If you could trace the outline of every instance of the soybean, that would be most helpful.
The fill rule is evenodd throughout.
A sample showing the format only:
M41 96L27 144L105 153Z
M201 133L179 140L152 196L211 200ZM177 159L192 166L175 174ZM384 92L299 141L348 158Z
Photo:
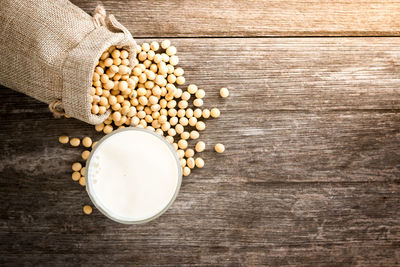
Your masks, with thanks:
M223 153L225 150L225 146L223 144L217 143L219 144L216 144L214 148L217 153Z
M60 136L59 138L59 142L63 144L67 144L69 141L69 137L67 136Z
M83 211L86 215L90 215L92 212L92 207L88 205L86 205L83 207Z
M70 143L72 146L76 147L80 145L80 139L78 138L71 138Z

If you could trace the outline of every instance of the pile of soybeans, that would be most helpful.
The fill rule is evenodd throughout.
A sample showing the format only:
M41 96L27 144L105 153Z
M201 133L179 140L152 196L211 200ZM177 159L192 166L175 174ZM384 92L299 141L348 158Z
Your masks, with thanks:
M161 45L157 42L145 43L137 47L137 55L133 68L129 68L129 52L113 45L102 54L94 71L91 92L91 113L96 114L103 114L111 109L111 114L104 122L95 126L95 130L109 135L113 130L131 126L145 128L163 136L170 142L176 151L180 160L184 176L188 176L193 168L203 168L205 163L203 159L194 155L207 149L204 141L197 141L200 136L200 132L206 129L204 119L220 117L220 110L215 107L210 109L203 108L205 93L204 89L200 89L194 84L190 84L183 90L185 82L184 71L181 67L177 67L179 60L176 47L172 46L169 40L164 40ZM72 165L72 179L85 187L84 168L81 163L77 162ZM69 143L73 146L79 146L81 142L79 138L70 138L62 135L58 140L62 143ZM96 143L89 137L84 137L81 144L88 149L93 148ZM216 152L223 153L225 149L224 144L216 144L214 148ZM222 88L219 95L224 98L229 96L228 88ZM85 162L90 154L90 150L84 150L81 155ZM92 212L92 207L86 205L83 210L87 215ZM192 148L189 145L188 140L196 140Z

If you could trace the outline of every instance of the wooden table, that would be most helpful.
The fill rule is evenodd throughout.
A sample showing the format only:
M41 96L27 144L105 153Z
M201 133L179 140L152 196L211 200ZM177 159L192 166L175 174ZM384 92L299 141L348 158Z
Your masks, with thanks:
M223 113L219 119L209 120L203 137L209 148L204 154L206 167L195 171L184 180L176 202L163 216L147 224L131 226L117 224L107 219L96 210L89 216L82 214L82 205L91 203L84 189L71 180L71 164L78 159L81 150L60 145L57 138L62 134L81 137L87 135L101 137L91 126L73 119L54 119L44 104L6 88L1 88L0 169L0 263L11 265L47 265L51 266L86 264L91 267L106 264L143 266L166 265L295 266L400 266L400 37L400 2L363 0L323 1L258 0L254 1L153 1L103 0L105 8L129 29L139 42L169 38L176 45L187 81L198 85L207 92L206 105L219 107ZM75 4L89 12L95 8L95 1L73 0ZM210 147L217 142L223 142L228 147L225 154L217 155ZM229 87L231 95L226 101L218 97L218 89L224 86Z

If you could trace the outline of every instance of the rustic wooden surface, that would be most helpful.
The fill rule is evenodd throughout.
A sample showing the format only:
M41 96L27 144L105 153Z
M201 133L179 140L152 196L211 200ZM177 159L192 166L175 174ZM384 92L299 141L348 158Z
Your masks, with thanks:
M250 1L230 0L209 0L205 1L189 0L154 1L150 0L133 1L129 0L102 0L103 4L108 12L114 14L118 20L122 23L137 37L198 37L205 36L222 37L220 36L234 37L297 36L391 36L400 34L400 2L396 0L342 0L338 1L330 0L254 0ZM83 0L73 0L71 1L90 14L101 1Z
M218 142L226 143L226 154L217 155L209 149L203 153L207 167L195 171L184 180L176 202L163 216L147 224L133 226L119 225L107 219L96 210L89 217L82 213L82 205L91 203L83 188L71 180L71 164L78 159L82 149L59 145L57 138L62 134L81 137L87 135L101 137L92 127L73 119L54 119L42 103L6 88L1 88L0 131L0 265L87 265L96 266L106 264L144 266L210 265L251 266L400 266L400 38L315 38L170 38L178 50L187 81L196 83L206 91L206 106L221 108L222 114L219 119L209 120L203 138L209 147ZM123 22L133 25L145 17L154 24L138 23L143 33L149 30L149 37L163 36L244 35L283 34L298 30L296 35L313 34L312 23L300 31L301 24L279 26L275 18L264 17L254 29L248 28L251 18L243 2L224 1L222 6L245 11L240 19L243 27L227 24L215 29L200 25L197 33L194 28L184 29L183 17L165 18L174 5L163 3L161 8L151 1L129 2L129 7L124 9L123 4L113 5L117 1L104 1L106 6L123 18ZM344 30L341 35L358 33L368 35L373 32L394 34L395 29L383 22L378 25L357 20L351 25L347 22L356 14L367 16L361 1L334 3L333 11L351 9L353 13L346 12L313 18L320 21L321 33L329 35L328 28ZM194 9L178 1L190 15L198 8L197 17L188 17L189 21L214 23L207 11L218 5L193 1ZM387 11L388 17L396 15L399 6L365 1L382 12L372 14L371 22ZM218 97L218 89L223 86L230 87L231 96L225 101ZM273 1L264 1L265 6L281 11L289 1L283 1L282 7ZM84 1L73 1L86 9L95 5ZM330 1L321 1L328 13ZM134 7L141 7L143 14L134 13ZM263 25L274 30L261 32ZM311 20L311 15L305 13L304 18ZM259 7L257 15L266 11ZM317 14L302 2L302 6ZM178 20L183 25L174 28ZM400 22L392 20L392 26ZM139 43L147 39L136 39Z

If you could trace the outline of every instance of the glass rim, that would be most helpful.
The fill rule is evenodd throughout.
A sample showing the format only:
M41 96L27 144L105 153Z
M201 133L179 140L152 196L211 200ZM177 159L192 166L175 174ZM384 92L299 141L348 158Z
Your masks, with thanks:
M110 219L116 222L124 224L141 224L146 223L155 219L160 216L168 210L175 200L180 190L181 185L182 181L182 170L178 156L175 150L171 144L162 136L150 130L142 128L136 127L128 127L124 128L115 130L108 134L104 136L100 139L92 150L86 162L85 175L85 180L86 190L88 194L91 201L98 210L104 215ZM142 131L151 134L155 136L165 143L175 158L178 170L178 180L176 188L174 194L166 206L160 211L154 215L148 218L141 220L122 220L113 216L104 208L96 201L95 194L91 192L91 188L88 177L88 173L90 168L90 163L93 155L97 148L103 143L110 137L116 134L125 131Z

